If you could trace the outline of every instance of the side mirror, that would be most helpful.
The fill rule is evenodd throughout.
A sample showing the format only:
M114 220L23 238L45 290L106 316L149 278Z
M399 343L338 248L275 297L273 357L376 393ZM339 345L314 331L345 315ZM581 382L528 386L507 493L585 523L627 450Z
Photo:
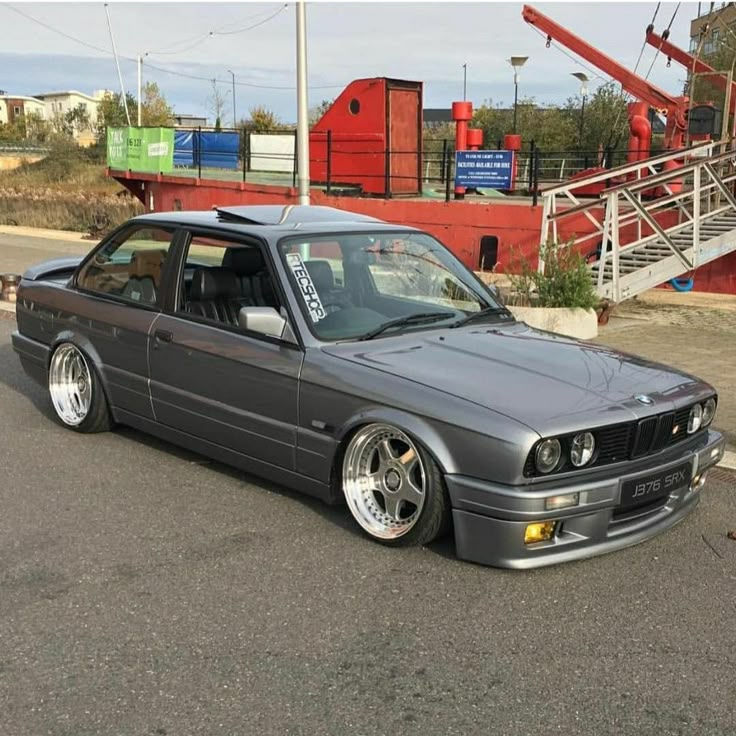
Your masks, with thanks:
M286 319L282 316L272 307L242 307L238 314L238 324L241 329L273 337L282 338L286 325Z

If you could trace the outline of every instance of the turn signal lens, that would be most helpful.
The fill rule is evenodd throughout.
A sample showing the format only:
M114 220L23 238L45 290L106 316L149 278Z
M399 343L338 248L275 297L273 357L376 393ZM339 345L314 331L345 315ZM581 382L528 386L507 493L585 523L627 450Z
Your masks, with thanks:
M690 412L687 429L687 434L692 434L697 431L701 427L703 416L703 407L699 404L695 404L692 408Z
M561 446L559 440L555 439L548 439L541 442L538 446L535 455L535 461L536 467L539 472L544 474L552 472L558 465L561 455Z
M552 521L546 521L529 524L525 529L524 542L526 544L532 544L538 542L550 540L554 535L556 526L556 522Z
M572 494L567 494L549 497L545 499L545 510L559 510L579 505L579 493L574 493Z
M705 427L709 426L713 420L716 412L716 402L714 398L710 398L703 404L702 421L702 426Z

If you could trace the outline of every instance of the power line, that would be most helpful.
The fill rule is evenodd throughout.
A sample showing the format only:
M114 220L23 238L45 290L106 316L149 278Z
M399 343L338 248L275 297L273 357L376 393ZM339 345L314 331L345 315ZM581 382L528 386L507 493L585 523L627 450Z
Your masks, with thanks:
M195 37L189 37L170 46L175 46L179 43L186 43L193 39L197 39L189 45L176 50L149 51L147 55L152 55L156 56L163 55L175 55L189 51L215 36L224 35L231 35L246 32L254 29L265 24L283 12L289 6L285 4L267 17L249 26L237 30L229 31L211 30L203 36L199 34ZM224 29L228 24L219 27Z
M7 3L0 3L8 9L41 26L54 33L74 42L109 56L113 53L107 48L100 47L73 36L30 15ZM145 67L171 75L211 83L214 79L211 77L206 77L173 70L147 63ZM295 86L264 85L255 83L236 81L236 86L260 89L281 90L295 90ZM332 85L311 85L310 89L332 89L343 88L345 84L336 84ZM136 58L125 56L121 54L119 58L132 63L138 63ZM227 80L214 78L215 83L231 84L231 80ZM278 13L284 9L280 8Z

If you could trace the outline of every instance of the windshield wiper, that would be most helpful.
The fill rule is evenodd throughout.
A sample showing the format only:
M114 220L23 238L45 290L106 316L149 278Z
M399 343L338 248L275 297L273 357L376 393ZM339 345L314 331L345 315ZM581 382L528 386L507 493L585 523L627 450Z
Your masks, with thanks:
M502 316L506 318L514 316L506 307L501 306L487 307L477 312L474 312L458 320L449 326L452 328L456 328L486 317L493 316Z
M442 311L416 313L390 320L380 325L357 339L362 341L371 339L381 334L390 328L409 325L429 323L445 319L451 316L450 312Z

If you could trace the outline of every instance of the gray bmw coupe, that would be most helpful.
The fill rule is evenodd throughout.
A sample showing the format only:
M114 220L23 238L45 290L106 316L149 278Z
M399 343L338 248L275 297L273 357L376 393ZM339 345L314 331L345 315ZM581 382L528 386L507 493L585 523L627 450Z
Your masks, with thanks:
M14 346L26 371L46 386L58 421L77 432L99 432L120 422L332 503L344 503L361 529L374 540L390 545L426 544L452 529L459 558L496 566L527 568L588 557L640 542L676 524L697 505L707 472L723 455L724 439L710 428L718 404L714 388L696 378L642 359L536 330L516 321L497 296L432 236L415 229L325 207L248 206L201 212L156 213L135 218L105 238L86 258L50 261L28 270L19 285Z

